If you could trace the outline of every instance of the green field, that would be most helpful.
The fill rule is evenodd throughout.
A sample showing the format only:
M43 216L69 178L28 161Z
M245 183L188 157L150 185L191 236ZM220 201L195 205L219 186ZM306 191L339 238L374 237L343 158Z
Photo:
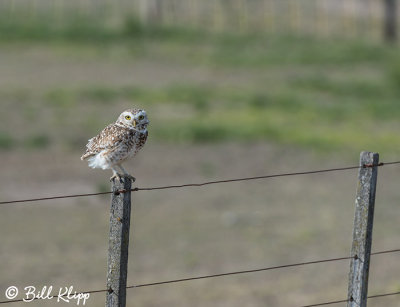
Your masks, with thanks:
M20 49L33 48L39 58L43 52L48 60L57 63L61 75L67 63L91 62L106 62L111 66L124 63L128 66L141 62L150 63L172 73L175 68L184 72L160 85L155 72L148 71L150 82L115 82L111 84L106 80L86 80L80 84L72 84L66 81L42 87L33 87L28 84L20 83L0 87L0 95L4 104L22 104L24 120L34 117L43 121L43 125L30 131L29 140L24 140L12 131L2 130L0 137L0 148L6 149L14 146L37 147L51 146L55 141L54 136L39 130L49 124L38 111L45 107L53 116L70 114L83 105L90 117L76 118L74 129L96 131L106 122L114 119L116 112L110 116L101 112L108 107L126 104L139 105L149 110L152 118L152 136L162 141L177 142L253 141L258 140L297 145L319 151L336 151L359 150L366 148L391 154L399 153L400 141L397 136L400 92L400 57L397 47L363 41L303 37L232 34L219 34L165 27L142 28L132 17L117 27L109 27L94 21L73 20L52 28L50 19L32 22L0 21L2 53L14 53ZM184 73L197 68L203 72L204 77L185 78ZM67 131L65 136L70 146L81 141L78 135L69 135ZM16 119L8 116L2 122ZM119 73L111 69L110 74ZM155 81L151 82L152 73Z

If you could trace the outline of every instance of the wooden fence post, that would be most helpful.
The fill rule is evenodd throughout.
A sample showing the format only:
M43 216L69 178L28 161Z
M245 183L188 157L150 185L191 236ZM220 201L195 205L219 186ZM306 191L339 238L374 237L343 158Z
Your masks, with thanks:
M385 10L384 21L384 36L385 40L389 42L393 42L396 40L397 36L397 0L384 0L384 6L385 4L384 12Z
M140 18L141 22L145 25L154 24L161 24L162 20L163 10L162 1L160 0L140 0L139 5L140 3Z
M360 167L358 175L358 185L355 203L356 207L355 212L351 257L354 257L351 261L350 268L348 292L348 307L367 307L368 282L369 268L371 248L375 198L377 178L377 167L362 167L365 165L378 165L379 161L379 153L362 152L360 156Z
M131 180L123 176L123 181L114 180L112 184L112 191L113 191L111 204L110 217L109 247L108 252L107 286L108 291L106 295L106 307L126 307L126 290L127 274L128 258L129 236L130 224L131 202ZM123 193L118 193L122 190L128 191Z

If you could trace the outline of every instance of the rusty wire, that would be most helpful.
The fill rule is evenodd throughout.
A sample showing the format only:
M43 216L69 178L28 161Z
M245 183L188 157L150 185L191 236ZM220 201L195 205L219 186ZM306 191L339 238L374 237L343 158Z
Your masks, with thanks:
M131 192L142 191L162 190L169 189L173 189L189 187L197 187L214 184L255 180L276 178L283 177L305 175L324 173L331 172L342 171L362 168L378 167L388 165L400 164L400 161L395 161L384 163L382 162L376 165L351 166L307 171L287 173L276 174L259 176L239 178L228 179L211 181L199 183L191 183L187 184L173 185L153 187L136 187L130 190ZM100 195L104 195L116 193L125 193L129 191L123 190L118 191L111 191L95 193L81 194L66 195L45 197L28 199L18 200L14 200L4 201L0 202L0 205L6 204L17 203L31 202L51 200L55 199L72 198L92 196Z

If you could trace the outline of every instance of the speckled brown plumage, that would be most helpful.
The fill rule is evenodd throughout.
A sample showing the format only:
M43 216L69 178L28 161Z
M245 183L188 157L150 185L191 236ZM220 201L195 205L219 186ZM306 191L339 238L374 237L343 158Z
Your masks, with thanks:
M93 168L112 169L113 173L112 179L120 177L115 167L119 167L125 176L133 178L124 169L121 164L129 158L134 156L144 145L147 139L148 133L147 128L148 122L146 111L138 109L130 109L121 113L116 122L107 126L96 136L90 139L86 147L86 151L80 159L89 161L89 166Z

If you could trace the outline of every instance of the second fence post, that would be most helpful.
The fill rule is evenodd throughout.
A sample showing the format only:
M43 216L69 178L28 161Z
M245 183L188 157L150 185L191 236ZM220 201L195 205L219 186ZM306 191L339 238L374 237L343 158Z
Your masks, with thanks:
M397 36L397 0L384 0L384 7L385 5L384 12L384 36L385 40L389 42L393 42L396 40Z
M366 307L367 303L368 285L369 268L372 240L372 235L374 211L377 177L377 168L379 161L379 154L368 152L362 152L360 158L360 167L358 177L358 185L355 205L356 207L355 212L352 247L351 254L352 258L350 268L348 294L348 307Z
M123 183L116 179L112 184L112 191L113 191L111 204L110 217L109 245L108 254L107 283L108 291L106 295L106 307L126 307L126 291L129 241L131 207L131 180L123 176ZM117 191L128 191L121 193Z

